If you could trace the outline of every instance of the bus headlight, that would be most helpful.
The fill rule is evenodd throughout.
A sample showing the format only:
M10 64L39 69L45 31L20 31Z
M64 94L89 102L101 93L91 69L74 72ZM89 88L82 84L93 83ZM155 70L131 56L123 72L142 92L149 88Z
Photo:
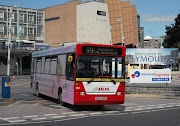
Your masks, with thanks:
M117 95L121 95L121 92L117 92Z
M80 96L84 96L85 94L85 92L80 92Z

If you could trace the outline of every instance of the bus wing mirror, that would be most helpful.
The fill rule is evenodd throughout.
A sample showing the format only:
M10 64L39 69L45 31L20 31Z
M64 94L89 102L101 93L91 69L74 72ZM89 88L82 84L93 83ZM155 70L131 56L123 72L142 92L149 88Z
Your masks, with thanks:
M68 56L68 62L72 62L73 60L73 56Z

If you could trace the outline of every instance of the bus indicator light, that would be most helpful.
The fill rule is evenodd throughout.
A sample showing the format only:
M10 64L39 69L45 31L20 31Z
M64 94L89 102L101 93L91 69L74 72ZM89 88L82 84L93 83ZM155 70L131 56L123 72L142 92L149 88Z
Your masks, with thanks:
M80 92L80 96L84 96L85 94L85 92Z
M121 92L117 92L117 95L120 96L121 94Z

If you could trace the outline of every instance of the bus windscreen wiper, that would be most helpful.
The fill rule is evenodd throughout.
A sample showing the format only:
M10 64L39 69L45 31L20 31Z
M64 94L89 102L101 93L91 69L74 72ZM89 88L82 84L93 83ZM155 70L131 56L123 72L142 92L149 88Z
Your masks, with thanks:
M91 78L89 82L88 80L88 84L90 84L99 74L100 73L96 74L95 75L92 79Z

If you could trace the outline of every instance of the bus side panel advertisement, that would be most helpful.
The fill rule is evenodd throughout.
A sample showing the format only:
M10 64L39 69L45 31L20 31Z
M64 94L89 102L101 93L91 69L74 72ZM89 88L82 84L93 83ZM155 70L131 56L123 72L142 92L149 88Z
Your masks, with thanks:
M130 83L171 83L171 69L130 69Z

